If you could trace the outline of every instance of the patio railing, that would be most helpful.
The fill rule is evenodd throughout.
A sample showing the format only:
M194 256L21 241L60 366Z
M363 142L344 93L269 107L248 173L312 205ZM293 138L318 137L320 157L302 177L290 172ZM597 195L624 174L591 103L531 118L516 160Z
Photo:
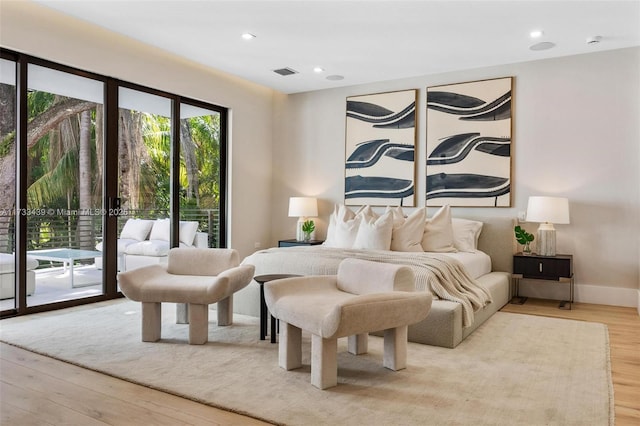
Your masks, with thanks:
M77 214L76 211L71 212L51 209L42 209L27 213L27 250L34 250L65 247L93 250L98 242L102 240L102 216L96 212L88 212L94 214ZM197 221L199 224L198 231L208 233L208 247L219 247L219 211L212 209L181 209L180 220ZM10 253L15 251L15 214L0 215L0 252ZM169 217L169 210L128 210L126 215L120 215L118 222L118 236L128 218L156 219Z

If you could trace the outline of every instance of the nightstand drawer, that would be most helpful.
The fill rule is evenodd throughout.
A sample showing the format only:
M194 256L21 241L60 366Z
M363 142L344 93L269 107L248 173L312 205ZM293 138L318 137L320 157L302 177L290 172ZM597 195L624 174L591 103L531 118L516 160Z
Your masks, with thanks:
M280 240L278 243L278 247L304 246L309 246L320 245L325 241L323 240L318 240L302 241L298 241L295 239L289 239L287 240Z
M549 257L530 255L515 255L513 258L513 270L514 274L520 274L525 278L551 280L558 280L561 278L569 278L573 276L572 265L572 255L557 255L553 257Z

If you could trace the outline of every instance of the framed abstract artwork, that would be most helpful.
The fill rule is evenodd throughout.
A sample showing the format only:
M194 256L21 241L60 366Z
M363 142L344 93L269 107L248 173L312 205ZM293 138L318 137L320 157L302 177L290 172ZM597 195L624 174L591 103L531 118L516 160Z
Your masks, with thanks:
M415 163L416 131L416 90L403 91L348 97L346 103L345 150L345 205L415 206Z
M426 193L426 206L439 206L443 205L475 207L489 206L494 207L511 207L512 82L513 77L503 78L432 87L427 88Z

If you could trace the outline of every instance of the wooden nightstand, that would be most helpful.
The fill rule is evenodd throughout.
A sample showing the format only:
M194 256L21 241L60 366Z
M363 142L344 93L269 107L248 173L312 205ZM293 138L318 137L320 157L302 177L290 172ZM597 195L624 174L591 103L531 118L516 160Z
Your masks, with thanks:
M295 239L289 239L285 240L279 240L278 245L278 247L302 246L311 246L323 244L324 240L311 240L306 242L304 241L298 241Z
M515 294L510 303L523 304L527 298L519 296L519 281L523 278L527 279L557 281L563 283L569 283L570 296L568 301L560 301L560 309L571 309L574 295L573 260L572 255L563 255L559 254L555 256L526 255L518 253L513 256L513 271L512 278L514 282Z

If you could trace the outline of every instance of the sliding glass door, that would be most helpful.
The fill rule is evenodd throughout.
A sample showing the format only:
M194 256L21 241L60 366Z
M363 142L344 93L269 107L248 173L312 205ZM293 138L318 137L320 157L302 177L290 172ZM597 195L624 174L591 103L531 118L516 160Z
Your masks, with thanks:
M129 270L148 265L165 263L171 244L170 202L171 194L172 99L142 91L120 86L118 93L119 104L118 165L118 192L120 212L118 216L118 267L120 271Z
M176 95L120 81L0 49L0 317L6 317L100 301L118 297L117 272L148 265L166 263L169 249L173 247L225 247L225 213L226 109Z
M26 218L27 238L27 305L31 306L99 295L103 293L102 272L95 266L96 258L102 257L99 245L102 235L102 223L105 214L102 203L102 157L104 146L102 134L104 86L103 82L29 63L28 70L28 118L26 207L18 212ZM30 294L29 287L32 271L35 275L35 291Z
M220 209L224 199L224 182L221 165L224 160L224 144L220 142L225 138L222 124L223 118L220 111L204 108L182 102L180 106L180 172L179 176L180 188L180 216L183 221L198 221L199 230L206 235L208 247L221 247L224 243L220 241L221 218Z

